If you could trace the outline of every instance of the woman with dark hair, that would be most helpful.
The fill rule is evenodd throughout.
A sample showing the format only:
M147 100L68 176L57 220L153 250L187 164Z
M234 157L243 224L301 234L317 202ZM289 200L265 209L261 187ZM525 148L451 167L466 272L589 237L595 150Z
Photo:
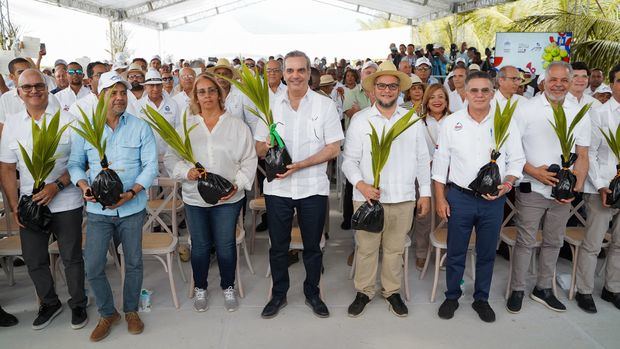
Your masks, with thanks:
M349 69L345 71L345 72L343 80L343 84L345 85L345 92L348 90L354 89L359 83L359 75L357 71L352 69Z
M406 109L410 109L415 108L417 113L420 113L421 106L423 101L425 90L425 84L423 84L421 79L416 75L411 75L412 85L410 89L404 92L404 103L400 106Z
M189 135L196 159L205 169L199 169L192 164L182 159L173 151L169 149L164 158L165 165L174 178L182 181L182 194L185 210L187 226L191 239L191 262L195 287L194 309L199 312L207 311L207 281L210 262L210 247L215 246L220 274L220 285L223 291L225 308L229 311L234 311L239 307L234 288L237 255L236 250L236 225L245 197L245 190L251 190L257 166L257 158L253 140L250 130L244 121L231 115L224 109L225 93L212 75L200 74L196 79L191 95L190 108L191 115L187 115L187 128L197 125ZM214 205L207 204L198 192L198 179L206 173L211 172L222 176L234 185L233 191Z
M432 84L426 88L422 102L420 114L426 130L425 135L431 161L438 146L438 140L439 128L443 119L450 114L448 92L441 84ZM414 216L414 222L413 237L415 246L416 260L416 268L420 270L423 268L426 261L426 256L429 244L429 238L432 228L432 216L436 213L433 212L423 217Z

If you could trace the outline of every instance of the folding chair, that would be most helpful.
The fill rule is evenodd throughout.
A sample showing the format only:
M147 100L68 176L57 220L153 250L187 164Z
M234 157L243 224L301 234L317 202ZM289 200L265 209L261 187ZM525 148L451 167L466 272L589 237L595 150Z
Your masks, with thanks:
M249 201L249 207L251 211L252 218L250 238L250 252L254 253L257 219L258 215L266 211L265 197L260 191L258 176L254 181L253 187L254 189L254 198ZM263 175L267 175L266 174L265 170L258 165L257 171L260 171Z
M21 258L22 252L21 243L18 224L12 218L11 213L5 210L4 214L0 218L0 236L4 236L0 240L0 258L4 272L8 279L9 286L15 285L13 263L16 258ZM6 196L3 189L1 192L3 200L2 201L4 206Z
M581 200L578 204L571 208L570 217L575 216L583 226L577 227L567 227L565 232L564 241L568 243L570 247L572 256L572 265L571 280L568 297L570 301L573 299L575 293L576 283L576 274L580 249L581 246L585 237L585 226L586 222L582 215L579 213L579 209L585 204L585 200ZM555 280L554 285L555 287Z

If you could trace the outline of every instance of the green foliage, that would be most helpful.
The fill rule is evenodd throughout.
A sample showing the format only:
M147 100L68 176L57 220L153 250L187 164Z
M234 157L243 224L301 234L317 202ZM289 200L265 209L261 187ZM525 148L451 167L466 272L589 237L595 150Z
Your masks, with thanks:
M505 107L502 111L497 101L496 104L494 119L494 127L495 149L497 153L506 141L509 135L508 130L511 121L518 102L511 105L511 101L509 99Z
M187 115L184 111L183 118L183 139L178 133L172 125L159 113L155 109L148 105L144 111L148 119L144 120L150 125L153 130L157 132L160 136L172 149L176 151L179 156L185 160L195 165L196 162L189 136L189 133L199 124L195 124L188 129L187 124Z
M562 105L553 106L553 113L555 124L550 122L559 140L562 152L562 157L564 162L568 162L570 155L575 143L575 139L573 133L576 126L586 114L592 104L587 104L577 113L572 122L568 125L567 118Z
M25 165L32 176L34 180L34 188L38 188L50 174L55 165L56 158L55 154L62 135L69 125L68 123L60 128L60 110L54 114L48 125L47 121L47 117L43 115L42 125L40 126L36 123L34 119L31 119L32 135L32 158L22 144L18 143Z
M615 156L618 164L620 165L620 125L616 128L615 135L610 128L606 134L603 129L599 128L607 143L609 147Z
M72 126L70 127L87 142L97 149L100 159L104 159L107 142L103 137L107 116L107 110L109 101L109 97L103 94L102 93L99 97L98 103L95 110L91 110L91 118L78 106L80 112L83 120L77 120L79 128Z

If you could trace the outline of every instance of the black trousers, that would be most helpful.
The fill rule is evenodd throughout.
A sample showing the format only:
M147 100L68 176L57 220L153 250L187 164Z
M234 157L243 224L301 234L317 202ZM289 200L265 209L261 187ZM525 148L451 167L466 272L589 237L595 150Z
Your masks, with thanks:
M353 213L353 186L347 179L346 181L343 202L343 220L346 224L351 225L351 220Z
M36 230L25 228L20 228L20 233L23 257L30 277L34 283L37 294L43 304L54 304L59 301L50 269L50 263L48 250L50 234L54 234L57 240L60 254L64 267L68 289L70 296L68 303L71 308L86 307L87 299L85 295L84 284L85 275L82 251L82 214L83 210L81 207L73 210L53 213L49 231Z
M288 270L288 254L291 238L292 220L296 209L304 248L302 254L307 277L304 282L304 293L307 298L319 296L319 283L321 274L323 254L320 245L325 221L327 202L327 196L316 195L296 200L289 198L265 195L268 218L268 224L271 246L269 253L273 284L272 293L274 298L285 297L290 285Z

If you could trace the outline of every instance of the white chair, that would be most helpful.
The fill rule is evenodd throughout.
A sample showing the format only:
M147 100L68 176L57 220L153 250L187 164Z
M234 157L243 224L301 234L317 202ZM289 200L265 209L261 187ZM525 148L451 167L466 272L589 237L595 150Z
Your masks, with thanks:
M15 285L13 263L16 258L21 258L22 252L21 243L18 224L12 218L11 213L5 211L3 215L0 218L0 236L4 236L0 240L0 259L2 262L2 267L8 279L9 286ZM5 202L4 197L5 199L4 191L2 191L3 202Z
M571 301L574 296L576 288L576 274L579 256L580 248L585 238L585 226L586 222L582 215L578 211L585 203L584 199L575 206L571 208L570 215L576 217L583 226L573 227L567 227L565 232L564 241L568 243L570 247L572 255L572 263L571 280L568 297Z
M253 253L254 252L256 231L257 222L257 218L261 213L266 211L265 197L260 191L258 180L258 175L253 184L254 198L249 200L248 206L251 211L251 215L252 219L250 237L250 252ZM256 171L260 171L263 175L267 175L264 169L258 166Z

